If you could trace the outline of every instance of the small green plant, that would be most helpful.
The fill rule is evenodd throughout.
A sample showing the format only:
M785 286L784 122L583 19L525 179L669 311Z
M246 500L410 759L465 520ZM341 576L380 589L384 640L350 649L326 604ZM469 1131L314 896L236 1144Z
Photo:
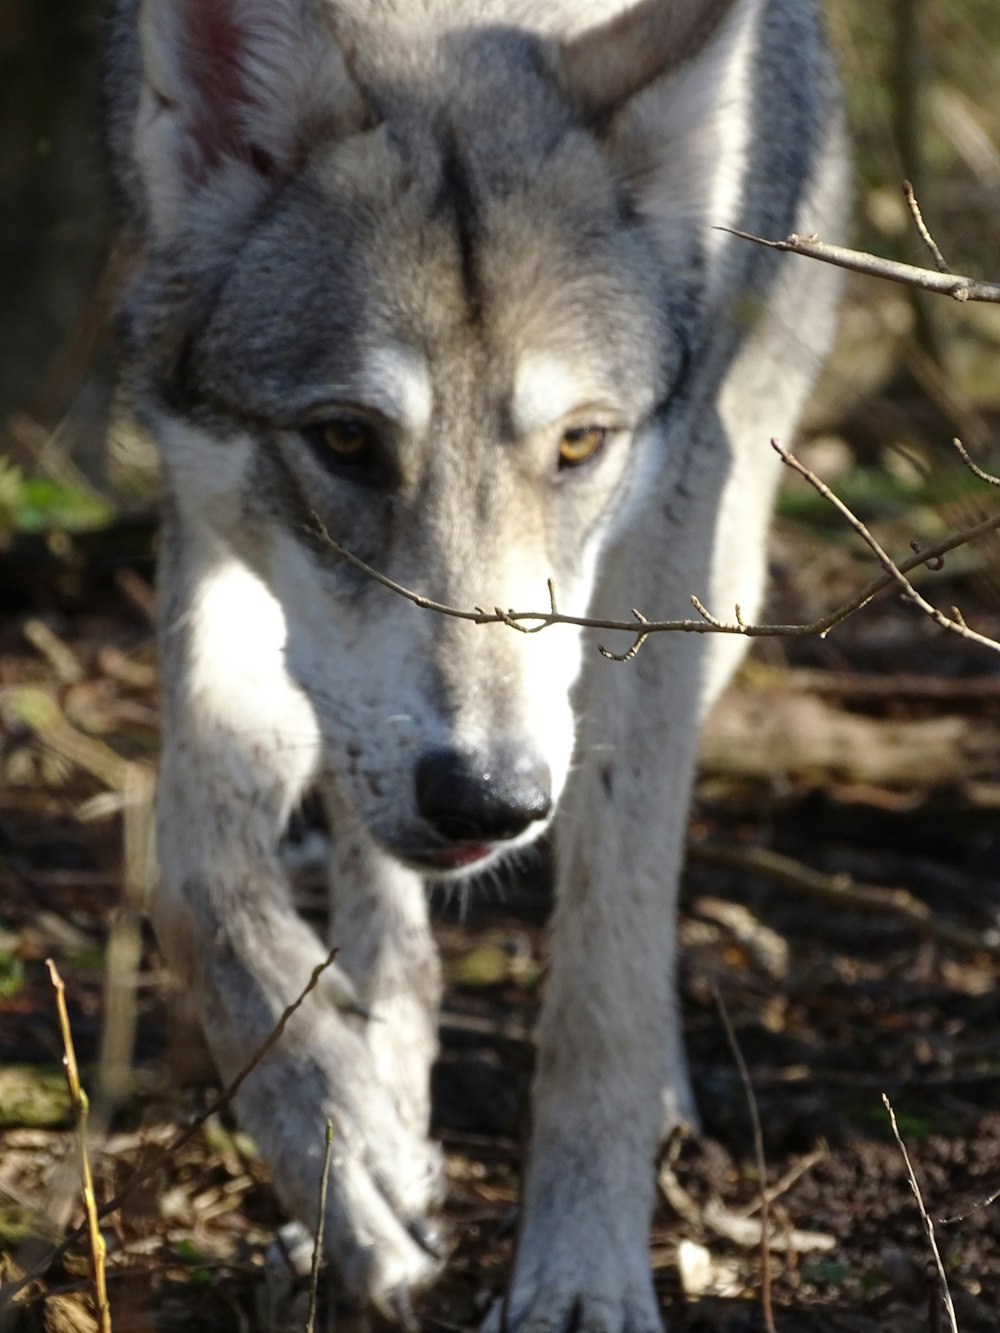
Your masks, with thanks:
M11 999L18 994L24 984L24 969L21 959L14 953L0 947L0 1001Z
M0 457L0 537L19 532L44 532L56 529L79 531L105 526L114 515L111 506L84 488L42 477L27 475L18 464Z

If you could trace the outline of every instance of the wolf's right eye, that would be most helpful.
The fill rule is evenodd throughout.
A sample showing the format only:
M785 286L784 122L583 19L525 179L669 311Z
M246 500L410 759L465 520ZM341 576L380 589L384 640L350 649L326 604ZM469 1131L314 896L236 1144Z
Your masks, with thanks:
M608 438L609 430L601 426L589 425L572 427L563 432L559 446L558 468L562 470L578 467L587 462L602 449Z

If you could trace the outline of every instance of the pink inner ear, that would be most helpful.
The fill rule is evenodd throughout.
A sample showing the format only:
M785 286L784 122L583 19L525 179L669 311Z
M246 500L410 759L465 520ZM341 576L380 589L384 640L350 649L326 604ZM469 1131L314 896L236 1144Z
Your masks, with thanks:
M183 45L180 57L193 96L191 134L184 162L185 175L196 184L227 155L254 161L254 149L247 136L244 108L255 100L248 68L248 20L240 15L241 6L231 0L186 0L183 10Z

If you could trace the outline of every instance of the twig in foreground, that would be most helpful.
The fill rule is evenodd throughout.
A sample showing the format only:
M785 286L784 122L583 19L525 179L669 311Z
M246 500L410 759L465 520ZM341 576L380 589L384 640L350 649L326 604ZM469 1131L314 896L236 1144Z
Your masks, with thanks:
M882 1099L890 1118L892 1130L903 1157L911 1187L915 1196L928 1238L940 1279L943 1299L948 1313L952 1333L959 1333L956 1315L945 1270L936 1241L933 1222L926 1210L915 1174L904 1142L899 1132L894 1111L887 1094L882 1093Z
M989 282L947 272L938 272L844 247L825 243L815 236L804 237L793 233L783 240L766 239L738 229L719 227L721 231L769 248L801 255L856 272L949 296L960 302L970 301L1000 303L1000 283Z
M100 1333L111 1333L111 1322L105 1276L106 1245L100 1231L87 1144L89 1112L88 1098L81 1085L65 998L65 986L53 960L49 958L46 963L55 993L57 1011L64 1052L64 1066L71 1101L76 1110L78 1144L82 1181L82 1195L86 1221L81 1229L87 1233L92 1296L97 1317Z
M958 438L954 438L952 442L957 451L965 464L974 475L985 483L996 488L1000 488L1000 477L986 471L978 466L969 455L962 441Z
M776 1333L772 1304L770 1256L770 1202L767 1191L767 1177L760 1115L750 1076L727 1009L717 986L713 982L714 997L731 1051L736 1062L751 1118L760 1194L760 1249L761 1271L761 1304L762 1316L767 1333Z
M697 1203L680 1185L670 1161L666 1159L659 1166L658 1184L669 1207L682 1219L699 1231L710 1231L742 1249L760 1249L763 1233L761 1220L752 1214L761 1208L761 1199L765 1193L770 1203L781 1193L782 1181L763 1192L748 1209L733 1211L725 1207L719 1198L712 1196L703 1204ZM822 1253L836 1248L836 1238L826 1233L802 1231L796 1228L783 1228L768 1237L769 1252Z
M910 212L921 238L931 254L938 272L951 275L951 270L925 222L911 181L907 180L903 182L904 197Z
M232 1101L248 1077L280 1040L290 1020L315 988L324 972L332 965L339 949L333 948L313 970L304 988L282 1013L270 1034L218 1097L167 1145L143 1166L139 1167L120 1190L95 1213L96 1220L100 1220L117 1210L135 1188L153 1175L220 1110ZM0 1311L7 1309L22 1290L44 1275L52 1263L63 1257L89 1230L86 1223L72 1232L40 1261L15 1281L0 1289Z
M318 1216L314 1240L311 1266L308 1311L305 1329L305 1333L314 1333L317 1306L319 1273L322 1256L327 1196L330 1170L332 1158L333 1132L332 1120L326 1122L324 1157L320 1181L318 1204Z
M311 536L319 536L334 554L377 583L419 608L479 625L502 624L523 633L536 633L555 624L632 634L634 643L624 653L616 654L597 646L606 658L618 662L631 660L651 635L672 632L703 634L718 633L749 637L822 638L850 616L867 606L877 594L898 581L899 576L932 564L947 553L1000 529L1000 513L947 537L903 561L893 562L893 572L882 572L847 601L817 621L804 624L750 624L745 621L737 607L734 623L726 622L711 614L695 595L691 599L700 619L652 621L634 608L632 621L568 615L555 610L555 595L549 582L551 608L548 612L534 611L467 609L438 602L412 590L385 575L349 551L330 535L321 519L314 512ZM1000 644L967 631L967 637L973 637L998 652ZM959 632L968 628L956 621L947 626Z
M954 607L952 617L947 616L923 597L906 577L902 569L881 546L869 530L845 503L820 478L780 445L777 440L771 439L772 446L783 462L809 482L819 494L839 512L875 555L889 579L899 585L905 598L915 604L939 626L1000 653L1000 643L971 629ZM935 557L930 552L921 552L921 559L924 564ZM1000 516L996 517L1000 526Z

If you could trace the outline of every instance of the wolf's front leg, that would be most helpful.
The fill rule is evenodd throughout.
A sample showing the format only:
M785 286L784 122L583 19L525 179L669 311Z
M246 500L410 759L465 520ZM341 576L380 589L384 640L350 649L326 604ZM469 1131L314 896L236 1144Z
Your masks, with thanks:
M338 963L354 985L360 1003L370 1015L364 1035L378 1079L392 1096L401 1121L414 1137L414 1159L419 1153L421 1174L443 1190L443 1165L439 1148L427 1141L430 1119L430 1069L438 1049L438 1020L442 985L440 960L430 927L424 879L382 852L331 791L328 802L334 834L330 873L331 902L330 943L338 947Z
M650 1272L648 1238L654 1188L653 1167L664 1125L664 1104L677 1118L691 1113L691 1101L676 1010L674 971L676 886L694 755L697 708L696 661L665 663L661 652L602 672L602 696L589 713L611 719L601 736L585 736L557 828L559 877L550 986L540 1028L533 1131L514 1274L506 1305L506 1328L515 1333L655 1333L661 1326Z
M276 848L289 811L319 766L319 745L312 709L285 675L281 654L285 628L278 606L244 565L168 524L161 570L165 704L165 744L158 794L158 843L161 877L152 912L162 949L197 1004L205 1034L223 1079L229 1082L260 1049L283 1011L300 993L326 951L294 910ZM433 1277L437 1262L416 1239L438 1186L438 1160L425 1141L426 1113L414 1114L410 1065L401 1096L391 1087L392 1067L368 1036L380 1016L364 1017L364 1000L383 1002L385 986L368 987L360 967L355 981L335 966L296 1014L277 1047L252 1071L237 1099L237 1111L270 1167L276 1190L290 1211L314 1228L327 1119L333 1123L334 1147L326 1230L327 1246L349 1292L390 1312L406 1307L409 1292ZM369 927L369 952L375 962L393 950L376 947ZM345 957L359 961L354 942L345 942ZM377 876L367 891L377 896ZM382 886L391 901L394 885Z

